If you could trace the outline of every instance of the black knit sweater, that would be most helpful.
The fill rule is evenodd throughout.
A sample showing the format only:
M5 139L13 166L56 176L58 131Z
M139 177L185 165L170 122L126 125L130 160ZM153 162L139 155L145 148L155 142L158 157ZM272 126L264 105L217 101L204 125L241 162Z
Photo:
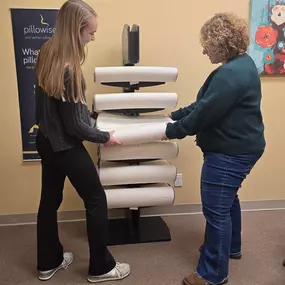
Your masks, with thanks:
M71 98L70 91L70 81L66 75L65 78L65 96L71 100L58 100L47 95L45 91L36 84L36 122L38 125L40 130L49 140L54 151L62 151L70 149L80 144L84 141L88 141L96 143L106 143L110 137L109 132L100 131L99 129L92 127L91 122L90 113L86 104L79 103L74 103Z

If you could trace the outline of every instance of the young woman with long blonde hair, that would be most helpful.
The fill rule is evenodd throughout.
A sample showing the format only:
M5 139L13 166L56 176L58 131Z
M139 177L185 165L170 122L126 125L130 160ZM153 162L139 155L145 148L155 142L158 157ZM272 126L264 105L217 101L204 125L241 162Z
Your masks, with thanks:
M57 213L63 197L64 180L68 178L82 199L86 210L87 230L90 253L88 281L92 283L111 280L118 280L130 275L130 265L116 262L107 248L108 219L106 198L104 190L100 182L97 171L93 162L84 146L83 141L87 141L109 145L120 144L114 137L113 132L103 132L91 126L90 117L86 102L85 92L86 88L81 66L85 59L84 47L92 40L93 42L97 27L97 14L91 7L81 0L70 0L65 2L59 11L56 23L56 30L53 36L41 47L40 52L36 65L36 76L37 80L36 93L36 120L39 127L37 138L37 148L41 157L42 169L42 186L41 199L38 214L37 228L38 256L37 266L40 280L49 280L59 269L66 269L74 259L71 252L64 252L58 236Z

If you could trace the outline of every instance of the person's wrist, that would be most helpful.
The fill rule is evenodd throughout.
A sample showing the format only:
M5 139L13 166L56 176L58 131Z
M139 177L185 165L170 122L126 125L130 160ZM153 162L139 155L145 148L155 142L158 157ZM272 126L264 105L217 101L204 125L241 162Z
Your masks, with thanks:
M106 131L108 132L103 132L105 137L105 143L106 143L110 140L111 134L110 136L110 132Z
M171 112L171 119L173 120L177 120L177 118L176 113L177 115L176 111L172 111L174 112Z
M173 139L176 138L172 135L173 127L174 124L172 123L167 123L165 132L165 136L169 139Z

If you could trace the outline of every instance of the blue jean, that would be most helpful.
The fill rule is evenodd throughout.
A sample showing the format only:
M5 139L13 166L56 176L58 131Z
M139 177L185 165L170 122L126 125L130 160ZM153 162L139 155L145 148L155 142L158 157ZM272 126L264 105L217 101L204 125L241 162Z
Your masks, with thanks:
M203 279L212 284L220 284L228 278L229 258L230 254L237 254L241 252L241 211L239 199L237 193L242 183L251 170L264 152L252 155L240 155L232 156L215 153L204 153L204 162L201 177L201 194L203 213L206 220L206 226L203 246L201 252L197 268L197 272Z

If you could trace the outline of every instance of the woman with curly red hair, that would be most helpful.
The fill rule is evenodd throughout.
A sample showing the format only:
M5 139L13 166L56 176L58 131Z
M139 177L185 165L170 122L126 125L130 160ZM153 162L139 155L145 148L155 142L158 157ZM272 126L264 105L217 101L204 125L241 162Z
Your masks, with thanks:
M222 63L208 77L198 93L196 101L190 105L174 112L170 115L175 122L167 125L164 139L182 139L188 136L197 135L197 144L202 150L204 157L201 178L201 198L206 224L204 243L200 249L201 253L196 271L184 278L184 284L189 285L226 284L228 279L229 258L236 259L241 259L241 211L239 199L237 193L243 182L263 153L265 148L264 127L261 109L261 83L257 68L251 57L246 53L249 42L249 36L246 22L233 14L219 13L205 23L201 30L201 41L203 49L203 54L207 55L213 64Z

